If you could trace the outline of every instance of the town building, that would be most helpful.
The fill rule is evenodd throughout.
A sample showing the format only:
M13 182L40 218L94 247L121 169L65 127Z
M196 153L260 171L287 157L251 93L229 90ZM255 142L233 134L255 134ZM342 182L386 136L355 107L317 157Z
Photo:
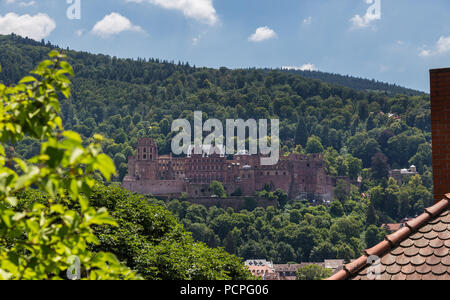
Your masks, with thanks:
M273 190L280 189L286 192L291 199L308 199L317 203L323 201L328 202L333 200L337 178L327 175L325 171L325 162L321 154L302 155L298 154L291 154L287 156L282 156L277 164L272 166L265 166L260 163L261 155L250 155L245 152L238 153L231 157L225 155L223 150L216 147L209 147L201 149L202 154L196 154L191 148L186 157L174 157L170 155L159 155L156 143L150 138L143 138L138 141L136 155L128 158L128 174L124 179L121 186L133 192L163 196L176 197L184 193L190 198L213 197L209 187L214 180L222 183L228 195L254 196L255 192L263 190L268 184ZM350 186L348 178L344 178L348 183L348 190Z
M276 278L276 275L273 263L266 260L258 259L252 259L254 260L249 260L245 261L245 266L249 269L253 276L259 277L263 279L264 280L270 280L267 278Z
M418 174L416 166L412 165L409 169L398 169L390 170L389 172L389 176L395 179L400 187L404 182L407 177L408 178L412 177Z
M333 274L341 270L345 262L346 261L338 259L332 260L326 260L323 262L312 262L296 264L274 264L265 260L258 259L253 259L251 260L246 260L245 264L250 271L251 271L253 275L261 278L264 280L297 280L297 272L299 268L305 267L309 265L316 265L320 266L324 268L331 269Z
M388 233L392 233L397 231L406 226L406 223L413 219L407 218L405 218L399 223L382 224L382 226L380 226L388 232Z

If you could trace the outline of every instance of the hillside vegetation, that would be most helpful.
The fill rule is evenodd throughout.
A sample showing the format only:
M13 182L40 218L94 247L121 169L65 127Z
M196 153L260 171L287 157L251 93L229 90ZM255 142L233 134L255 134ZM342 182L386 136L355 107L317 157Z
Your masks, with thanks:
M212 69L191 67L187 64L176 64L154 60L133 60L66 50L69 62L73 65L76 76L73 81L72 97L62 104L63 118L68 129L73 129L89 139L95 133L100 133L112 140L105 145L105 151L113 157L122 178L126 172L126 158L133 153L137 138L146 136L155 137L162 155L170 151L170 126L173 119L182 118L192 118L194 109L204 111L204 118L212 117L222 120L229 118L279 118L281 123L280 133L285 151L293 151L297 143L304 147L306 140L296 133L300 121L303 128L301 134L319 137L324 148L331 147L341 153L348 153L363 160L364 167L369 167L373 156L378 152L385 153L392 167L406 167L411 163L416 163L421 171L430 164L424 152L431 139L429 101L428 95L409 96L399 95L391 97L378 93L366 92L323 82L280 71ZM14 36L0 36L0 61L5 71L0 74L0 81L7 83L15 82L45 56L53 46ZM22 147L16 149L20 155L29 156L36 153L39 147L29 140L25 140ZM398 115L399 119L389 117L389 113Z
M168 207L193 235L196 240L204 242L212 247L223 246L231 253L247 258L266 257L281 262L290 259L299 261L338 257L349 259L358 255L363 246L375 244L384 234L379 228L382 223L392 223L419 213L432 202L430 110L429 96L400 89L382 93L378 84L357 89L324 82L277 70L241 70L198 68L182 63L175 64L154 59L131 60L67 50L68 61L74 66L72 96L61 104L65 128L78 132L89 142L97 132L109 138L102 142L104 151L113 158L118 170L115 180L120 181L127 172L127 157L133 154L138 137L151 137L155 139L162 155L170 151L172 120L179 118L192 119L194 110L203 110L204 119L211 117L219 119L280 118L280 134L284 153L324 153L329 174L361 179L361 187L353 186L350 194L346 193L341 181L336 188L336 200L331 206L312 208L310 204L289 201L278 209L250 209L241 213L228 210L210 210L184 202L170 202ZM14 36L0 36L0 62L4 70L0 75L0 81L7 83L15 82L45 56L54 46ZM40 153L40 142L26 136L20 144L14 144L15 156L28 157ZM406 168L415 163L419 172L417 176L405 180L401 186L387 176L391 168ZM275 191L264 191L263 196L280 200ZM108 243L106 250L112 249Z

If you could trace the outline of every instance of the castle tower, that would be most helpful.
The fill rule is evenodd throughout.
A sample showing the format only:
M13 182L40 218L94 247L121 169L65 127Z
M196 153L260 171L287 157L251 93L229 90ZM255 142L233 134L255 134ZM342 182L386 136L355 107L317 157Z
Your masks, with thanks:
M158 157L158 149L156 143L150 138L141 138L143 139L139 139L137 149L137 160L140 161L157 161Z

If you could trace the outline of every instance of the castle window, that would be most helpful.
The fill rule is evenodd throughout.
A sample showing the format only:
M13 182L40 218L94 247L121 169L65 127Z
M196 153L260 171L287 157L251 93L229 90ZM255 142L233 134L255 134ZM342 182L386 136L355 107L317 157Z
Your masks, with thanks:
M144 160L148 158L147 157L144 153L143 158Z
M146 148L142 149L145 150L142 152L146 153Z

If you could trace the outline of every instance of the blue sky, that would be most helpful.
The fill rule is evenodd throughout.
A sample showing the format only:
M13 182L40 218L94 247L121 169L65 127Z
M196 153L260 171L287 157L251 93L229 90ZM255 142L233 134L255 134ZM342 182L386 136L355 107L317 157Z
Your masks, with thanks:
M428 69L450 66L450 2L446 0L211 0L44 0L0 0L0 34L15 33L32 37L39 40L43 38L63 47L123 57L151 57L177 61L186 61L197 66L238 68L245 67L281 67L285 66L351 75L384 81L426 91L429 90ZM81 3L81 19L68 19L67 9L77 1ZM375 9L379 2L381 10Z

